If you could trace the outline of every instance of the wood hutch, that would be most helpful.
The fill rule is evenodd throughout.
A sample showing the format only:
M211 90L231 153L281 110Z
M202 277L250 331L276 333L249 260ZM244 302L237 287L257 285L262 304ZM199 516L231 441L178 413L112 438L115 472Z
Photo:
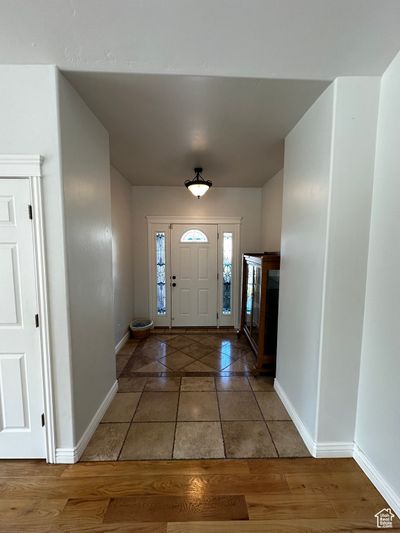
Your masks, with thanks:
M243 254L241 323L238 335L245 334L256 356L256 364L252 374L264 373L275 376L278 315L279 281L280 271L280 254L276 252Z

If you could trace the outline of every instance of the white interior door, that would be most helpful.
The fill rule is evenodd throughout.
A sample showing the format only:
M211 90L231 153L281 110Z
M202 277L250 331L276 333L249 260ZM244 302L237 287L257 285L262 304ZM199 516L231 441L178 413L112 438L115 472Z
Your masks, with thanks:
M0 179L0 458L46 458L45 439L45 432L42 426L43 396L39 330L35 316L38 311L34 254L33 228L28 209L31 199L29 179Z
M217 326L217 225L186 225L174 224L171 231L171 242L172 322L172 326Z

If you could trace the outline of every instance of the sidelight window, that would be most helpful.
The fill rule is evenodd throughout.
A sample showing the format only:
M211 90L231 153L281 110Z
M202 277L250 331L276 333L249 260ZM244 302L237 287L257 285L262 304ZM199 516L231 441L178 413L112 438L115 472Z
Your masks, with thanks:
M166 232L156 232L155 236L156 240L156 280L157 288L156 292L157 306L157 313L159 316L163 316L167 314L166 297Z
M232 312L232 263L233 249L232 245L233 241L233 234L230 232L224 232L223 235L223 296L222 300L223 302L223 308L222 310L224 315L230 315Z

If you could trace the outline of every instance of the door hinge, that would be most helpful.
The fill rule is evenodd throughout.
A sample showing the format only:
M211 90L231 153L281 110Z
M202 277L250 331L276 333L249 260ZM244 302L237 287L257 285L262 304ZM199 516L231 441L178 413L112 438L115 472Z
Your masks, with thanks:
M173 225L171 224L169 224L169 229L173 229Z
M42 413L41 418L41 424L43 428L45 425L45 417L44 413Z
M217 235L217 239L221 238L220 237L218 232Z
M217 320L219 317L219 313L217 311Z
M39 316L37 313L35 316L35 325L37 329L39 326Z
M32 205L28 205L29 220L30 218L32 221L33 217L33 214Z
M219 280L219 273L217 273L217 280Z

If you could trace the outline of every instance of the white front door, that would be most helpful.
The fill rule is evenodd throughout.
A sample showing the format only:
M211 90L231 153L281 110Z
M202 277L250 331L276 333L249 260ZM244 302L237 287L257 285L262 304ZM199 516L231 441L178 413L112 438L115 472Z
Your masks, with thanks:
M29 179L0 179L0 458L46 458L45 432L42 426L43 396L39 328L36 315L38 311L37 300L32 219L29 215L29 206L32 202Z
M186 225L174 224L171 231L171 264L172 326L217 326L217 321L217 225Z

